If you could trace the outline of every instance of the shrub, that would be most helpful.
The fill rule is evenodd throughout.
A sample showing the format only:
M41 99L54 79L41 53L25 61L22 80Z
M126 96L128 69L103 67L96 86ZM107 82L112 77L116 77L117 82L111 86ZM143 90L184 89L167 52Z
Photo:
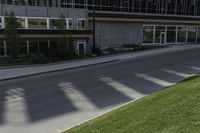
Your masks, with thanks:
M49 60L44 54L32 54L27 56L27 60L28 60L33 64L42 64L49 63L50 62L50 58Z

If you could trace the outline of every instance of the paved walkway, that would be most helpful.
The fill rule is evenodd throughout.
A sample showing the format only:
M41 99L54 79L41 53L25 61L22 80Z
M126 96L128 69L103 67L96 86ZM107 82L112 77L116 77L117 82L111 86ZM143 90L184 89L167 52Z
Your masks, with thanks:
M117 55L113 55L104 57L99 57L90 59L86 59L77 61L68 62L55 64L45 65L41 65L26 67L7 68L0 68L0 81L5 80L22 77L28 76L45 73L63 70L76 68L94 65L105 63L107 63L121 60L130 59L136 58L148 55L158 55L162 53L184 50L189 49L194 49L198 47L200 47L200 45L185 45L181 46L174 46L166 48L160 49L156 49L147 51L143 51L131 53Z

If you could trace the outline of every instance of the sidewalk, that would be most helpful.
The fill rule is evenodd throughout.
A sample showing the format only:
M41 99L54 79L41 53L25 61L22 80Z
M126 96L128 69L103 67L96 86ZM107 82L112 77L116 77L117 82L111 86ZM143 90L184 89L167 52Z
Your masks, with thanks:
M77 61L67 62L55 64L45 65L41 65L26 67L6 68L1 68L0 71L0 81L5 80L23 77L40 74L58 71L63 70L71 69L76 68L89 66L106 63L118 61L122 60L138 58L140 57L154 55L158 55L160 54L173 52L185 50L189 49L193 49L200 48L200 45L185 45L181 46L174 46L166 48L156 49L147 51L143 51L131 53L124 54L118 55L112 55L103 57L99 57L95 58L81 60Z

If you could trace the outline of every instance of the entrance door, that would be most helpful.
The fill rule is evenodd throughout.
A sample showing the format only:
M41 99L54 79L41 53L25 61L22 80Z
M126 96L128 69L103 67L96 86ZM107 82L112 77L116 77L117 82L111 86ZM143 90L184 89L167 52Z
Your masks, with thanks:
M160 35L160 43L161 45L165 44L166 40L166 33L165 32L161 32Z
M77 54L81 55L85 55L86 53L86 42L84 41L79 41L81 42L77 42Z

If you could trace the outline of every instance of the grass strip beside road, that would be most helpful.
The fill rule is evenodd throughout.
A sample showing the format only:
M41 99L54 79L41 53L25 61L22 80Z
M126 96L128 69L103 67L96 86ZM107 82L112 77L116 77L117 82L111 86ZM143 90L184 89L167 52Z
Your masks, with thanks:
M63 133L199 133L200 131L200 75L196 75L185 80L177 84L145 97L122 107L95 119L80 125L69 130Z

